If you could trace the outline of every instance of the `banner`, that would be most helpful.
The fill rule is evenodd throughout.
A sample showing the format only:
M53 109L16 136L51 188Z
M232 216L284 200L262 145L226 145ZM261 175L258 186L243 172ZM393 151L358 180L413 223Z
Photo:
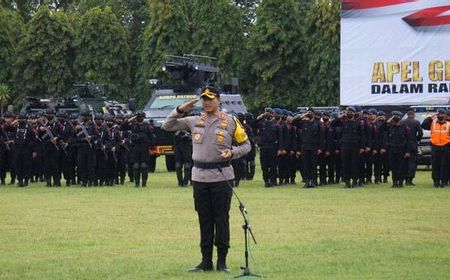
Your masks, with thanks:
M341 0L342 7L341 16L341 36L340 101L341 105L412 105L435 104L450 104L450 0Z

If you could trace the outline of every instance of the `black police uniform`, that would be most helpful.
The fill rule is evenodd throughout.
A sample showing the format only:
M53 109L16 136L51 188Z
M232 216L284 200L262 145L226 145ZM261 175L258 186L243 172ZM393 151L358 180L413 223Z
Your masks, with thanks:
M131 137L130 162L133 169L135 186L139 188L142 178L142 187L146 187L147 180L148 176L149 160L149 148L153 145L155 137L152 129L149 124L145 123L142 118L142 121L140 122L133 123L131 127Z
M174 137L175 166L178 184L178 186L183 187L187 186L190 182L191 173L192 165L192 142L191 133L185 130L182 130L175 132Z
M3 127L4 134L3 135L2 140L4 151L2 159L3 163L2 166L3 166L2 170L1 175L2 182L4 182L7 170L9 170L11 179L9 185L15 184L16 174L16 152L15 145L14 141L16 137L16 127L10 124L5 124Z
M72 184L76 184L75 177L75 170L76 164L73 151L72 150L76 143L75 132L72 123L66 120L65 116L61 116L60 123L62 126L62 130L59 139L61 144L60 147L60 158L62 173L66 182L66 186L71 186Z
M382 182L387 183L387 179L389 175L389 161L387 149L386 144L387 136L387 132L383 129L385 125L385 121L378 120L373 123L372 149L372 153L374 172L374 181L376 185Z
M343 179L345 183L345 187L357 187L357 183L359 175L359 157L360 149L364 148L365 141L364 136L362 123L354 117L351 119L345 116L337 119L332 122L332 126L339 126L341 130L341 137L340 141L341 147L341 153L342 167ZM352 184L349 183L352 178L353 180Z
M79 180L82 187L91 186L93 185L95 180L96 160L96 151L95 142L98 136L97 127L91 122L89 114L83 116L84 120L79 126L76 130L77 134L77 168Z
M266 187L268 187L276 185L277 171L277 151L279 150L282 139L280 126L273 120L268 119L264 119L259 122L259 137L260 159L261 166L263 178Z
M415 148L411 151L410 156L407 160L408 163L406 181L406 185L413 185L413 180L415 177L417 165L417 161L418 145L423 136L423 130L419 121L415 119L406 118L400 122L410 128L409 129L408 132L411 133L410 139L411 138L416 140L413 143Z
M19 123L17 127L16 137L14 141L15 145L16 157L15 156L16 162L16 173L19 187L24 187L28 186L28 182L31 176L31 172L32 156L35 137L30 124L28 124L26 118L23 116L19 116Z
M52 114L48 114L49 122L45 124L40 124L43 125L39 128L39 132L38 134L43 143L45 155L44 160L44 175L46 182L46 187L57 186L57 187L61 186L60 182L61 176L60 148L59 137L62 132L62 125L58 122L57 122ZM56 138L56 141L52 141L51 136L49 132Z
M388 131L387 138L387 145L389 156L389 163L392 173L392 177L393 183L392 187L403 187L403 182L406 178L407 172L407 161L405 157L405 153L411 153L414 149L414 141L412 135L409 131L409 127L405 125L400 123L400 115L398 122L392 122L386 125Z
M304 171L304 179L306 180L305 187L317 187L317 162L318 150L322 147L324 147L324 132L321 128L320 120L313 118L312 119L306 120L301 121L300 125L301 145L301 154L302 164Z

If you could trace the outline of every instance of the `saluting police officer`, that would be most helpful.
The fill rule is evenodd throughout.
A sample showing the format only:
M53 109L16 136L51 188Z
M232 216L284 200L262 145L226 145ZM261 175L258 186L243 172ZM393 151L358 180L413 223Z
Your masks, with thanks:
M259 140L258 145L260 149L260 161L262 172L263 179L265 183L265 187L274 187L277 183L277 153L280 149L282 140L281 131L279 124L277 124L274 118L274 111L270 108L266 108L264 113L257 117L258 124Z
M231 183L234 178L234 173L230 163L231 159L241 157L250 151L251 147L244 129L239 121L219 109L220 101L220 95L218 90L211 86L203 88L201 96L204 112L199 116L183 117L183 114L192 109L197 100L190 101L178 107L168 115L162 128L169 131L188 130L192 131L193 145L193 154L194 166L192 172L192 180L194 191L195 208L198 214L201 234L201 245L202 260L200 264L195 267L190 271L207 271L213 269L212 256L214 243L218 249L217 270L227 272L226 257L228 252L230 235L229 222L229 212L232 194Z
M354 188L358 186L359 168L359 155L365 151L365 135L363 131L363 126L360 120L357 119L355 115L356 111L354 107L347 107L345 112L342 113L339 118L333 121L331 125L334 127L340 127L341 131L340 137L342 166L343 178L346 188ZM353 182L350 182L351 178Z
M417 161L418 145L423 136L423 131L421 127L421 123L415 119L415 114L414 109L411 108L407 110L407 118L401 121L401 122L409 127L409 133L411 133L411 137L416 140L413 142L414 146L414 150L411 151L410 156L407 161L408 161L408 165L407 176L405 185L410 186L414 186L413 180L415 177L417 165L416 162Z
M410 128L405 124L400 122L402 114L400 111L393 111L392 116L387 122L387 127L388 131L387 138L387 145L389 156L389 162L392 173L392 178L393 182L392 187L395 188L403 188L403 183L406 178L407 172L407 160L414 149L414 141L415 141L410 132Z
M315 117L315 113L313 108L308 108L306 112L303 115L299 116L301 120L299 124L301 141L301 152L302 166L304 170L305 188L313 188L317 187L317 173L318 155L322 154L322 149L324 146L324 136L325 131L321 129L321 125L320 120Z

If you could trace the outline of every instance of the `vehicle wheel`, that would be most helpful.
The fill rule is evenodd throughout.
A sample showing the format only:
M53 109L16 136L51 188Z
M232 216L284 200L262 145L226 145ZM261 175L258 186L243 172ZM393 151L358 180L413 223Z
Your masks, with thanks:
M166 160L166 163L167 171L172 172L176 171L175 170L175 156L171 155L167 155L165 156Z

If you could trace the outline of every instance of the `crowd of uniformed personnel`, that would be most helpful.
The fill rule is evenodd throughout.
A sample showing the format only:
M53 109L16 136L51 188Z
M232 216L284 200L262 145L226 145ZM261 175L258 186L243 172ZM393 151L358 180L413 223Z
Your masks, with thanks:
M379 111L373 108L368 110L359 110L352 107L348 107L340 113L316 112L310 107L304 114L295 114L286 110L275 108L266 108L265 112L258 116L253 127L257 134L261 165L265 187L270 187L296 183L296 175L299 170L305 188L313 188L318 186L343 182L346 188L354 188L373 183L387 183L390 176L393 188L400 188L406 185L414 185L418 144L423 136L423 129L430 130L432 151L432 179L435 187L448 187L450 176L450 114L441 109L433 116L426 119L422 124L416 120L414 110L407 110L408 117L402 120L403 113L394 110L389 116L383 111Z
M47 187L60 187L62 177L67 186L79 185L83 187L98 186L111 186L125 183L127 173L136 187L146 187L148 175L154 161L149 150L153 144L155 137L153 127L144 121L145 114L141 112L133 116L99 114L93 115L88 112L77 115L68 115L64 112L56 113L51 109L42 114L35 114L28 116L24 114L15 115L9 112L5 113L0 129L0 184L5 186L6 172L10 172L10 185L16 184L20 187L25 187L34 182L45 182Z
M414 184L418 144L424 134L422 129L431 130L432 160L432 179L435 187L446 187L450 182L450 113L441 110L434 116L426 119L422 124L416 120L413 109L407 111L407 118L402 119L402 112L394 111L388 117L385 112L374 109L364 110L347 107L343 112L316 112L311 108L298 115L284 109L268 108L256 118L250 113L236 115L242 124L249 138L252 148L246 156L231 161L235 174L234 186L238 187L241 180L252 180L255 173L256 150L259 149L262 173L265 187L270 187L295 184L298 171L306 189L324 185L343 183L346 188L354 188L373 183L378 184L392 182L392 187L397 188ZM149 170L154 170L156 159L150 152L155 140L154 126L145 122L145 113L140 112L133 116L85 113L81 116L48 110L42 114L25 115L6 112L0 127L0 184L5 186L6 172L10 172L10 185L24 187L33 182L45 182L48 187L60 187L62 177L67 186L75 185L88 186L109 186L125 184L127 174L136 187L146 187ZM185 130L174 133L175 167L179 187L185 187L191 183L192 155L192 140L190 132Z

